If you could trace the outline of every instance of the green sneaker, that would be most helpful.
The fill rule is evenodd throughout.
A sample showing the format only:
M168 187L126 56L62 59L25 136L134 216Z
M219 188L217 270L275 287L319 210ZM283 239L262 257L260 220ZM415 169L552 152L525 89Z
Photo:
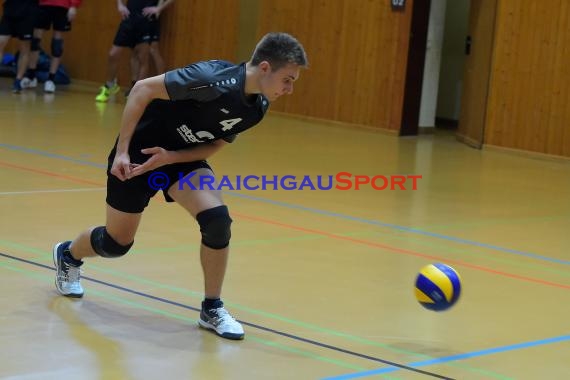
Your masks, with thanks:
M110 89L106 86L102 86L100 89L100 93L96 96L95 100L98 102L107 102L110 96L115 94L119 92L120 88L118 84L114 84Z

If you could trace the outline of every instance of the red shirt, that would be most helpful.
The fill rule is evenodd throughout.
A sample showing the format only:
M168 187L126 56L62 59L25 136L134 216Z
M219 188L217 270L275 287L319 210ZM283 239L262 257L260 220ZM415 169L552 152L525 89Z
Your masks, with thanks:
M81 0L39 0L39 5L42 6L55 6L67 8L74 7L79 7L81 4Z

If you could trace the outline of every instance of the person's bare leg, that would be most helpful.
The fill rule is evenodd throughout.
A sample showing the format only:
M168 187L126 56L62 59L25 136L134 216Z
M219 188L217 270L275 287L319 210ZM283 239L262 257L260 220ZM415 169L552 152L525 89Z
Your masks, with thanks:
M142 213L126 213L115 209L107 204L106 219L106 229L109 235L118 243L122 245L128 245L133 241L141 219ZM72 241L70 248L72 257L77 260L81 260L84 258L98 256L91 246L91 234L94 227L84 231Z
M130 60L131 76L131 81L132 83L136 82L139 76L139 64L136 50L133 50L131 54Z
M126 91L125 92L125 96L129 96L130 92L135 84L139 77L140 68L140 64L138 58L138 49L137 51L139 45L137 45L131 52L130 61L131 77L131 81L130 85Z
M19 58L17 64L17 72L16 79L22 79L27 69L29 60L30 52L30 46L31 42L29 40L27 41L19 40L19 49L20 53Z
M221 298L222 289L228 261L229 248L227 247L223 249L216 250L207 247L202 244L200 251L200 256L204 277L205 297L212 299Z
M114 83L116 79L118 70L118 66L122 52L126 48L113 45L109 52L108 59L107 71L106 84Z
M37 67L37 63L39 59L39 50L35 50L37 51L32 51L30 52L30 56L28 66L31 69L36 69ZM40 39L41 41L44 31L43 29L34 29L34 38Z
M220 298L228 260L229 250L229 246L222 249L213 249L201 244L200 249L200 258L204 276L204 288L206 298ZM169 194L175 201L181 205L195 218L202 211L223 205L221 192L216 190L199 190L179 189L177 183L169 189ZM204 175L213 176L213 173L207 169L198 169L198 174L191 179L197 179L200 174ZM198 188L199 184L198 182L193 185Z
M60 64L61 60L61 55L60 57L56 57L52 55L50 63L50 67L49 72L51 74L55 74ZM63 42L65 33L60 31L55 31L54 30L52 39L60 40Z
M138 63L138 75L136 80L144 79L148 77L149 67L149 52L150 50L149 45L147 42L136 45L134 52L136 54Z
M165 64L163 59L160 53L159 45L158 41L155 41L151 43L150 48L150 53L156 72L157 76L165 72Z
M226 310L221 299L222 288L227 267L229 251L229 245L220 249L214 249L202 243L200 247L200 256L204 279L204 289L205 295L200 316L198 323L201 327L215 331L217 335L230 339L237 340L244 338L244 329ZM202 227L207 231L205 236L217 243L220 240L229 239L229 227L227 211L221 211L219 206L224 206L220 190L193 190L180 188L176 182L169 190L169 194L175 201L181 205L196 219L203 222L204 214L210 213L206 218L213 218ZM205 175L213 178L213 172L208 169L198 169L196 174L191 180L196 188L199 188L199 175ZM212 223L218 225L211 230ZM224 225L228 227L226 231Z
M84 291L80 281L81 275L82 258L98 256L91 243L91 237L94 227L82 232L71 242L61 242L56 244L53 249L53 259L56 270L55 286L59 293L67 297L79 298L83 296ZM123 255L131 248L142 214L131 214L119 211L107 205L106 228L98 227L95 237L96 241L99 245L99 252L106 257L118 257Z
M105 84L100 89L100 93L94 98L98 102L107 102L111 96L116 94L120 88L117 83L117 78L118 66L122 53L125 48L119 46L113 45L110 50L108 54L107 69L107 74Z

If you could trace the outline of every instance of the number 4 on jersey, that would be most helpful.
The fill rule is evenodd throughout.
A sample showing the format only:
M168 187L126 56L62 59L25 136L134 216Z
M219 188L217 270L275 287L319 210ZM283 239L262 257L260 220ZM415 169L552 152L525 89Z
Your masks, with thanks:
M227 131L232 129L234 125L242 121L242 118L235 118L231 119L228 119L220 121L220 123L223 127L222 128L223 131Z

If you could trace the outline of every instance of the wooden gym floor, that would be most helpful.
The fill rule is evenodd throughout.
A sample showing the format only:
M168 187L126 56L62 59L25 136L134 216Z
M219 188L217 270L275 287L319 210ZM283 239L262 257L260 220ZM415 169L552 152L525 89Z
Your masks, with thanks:
M0 341L0 379L339 379L370 378L399 379L570 379L570 163L472 149L458 142L449 131L412 138L398 138L363 130L302 121L273 114L210 161L218 175L327 176L342 172L367 175L422 174L417 190L276 190L225 190L225 196L234 220L231 258L224 291L226 306L246 327L245 341L227 341L196 327L203 280L198 257L199 234L195 224L179 206L154 198L146 212L133 250L121 260L91 259L84 265L85 298L76 301L56 295L51 249L56 241L73 238L83 229L104 222L105 159L118 131L123 98L105 105L94 103L95 87L72 86L48 97L39 90L12 95L9 80L0 79L0 271L2 278ZM445 313L425 311L414 299L413 284L418 269L431 262L446 262L462 274L463 293L458 305Z

